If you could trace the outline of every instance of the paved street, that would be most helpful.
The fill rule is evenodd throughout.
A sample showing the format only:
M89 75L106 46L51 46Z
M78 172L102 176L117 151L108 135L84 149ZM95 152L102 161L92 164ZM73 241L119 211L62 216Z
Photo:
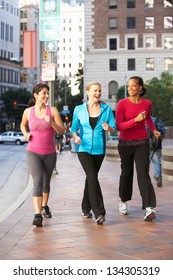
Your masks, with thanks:
M22 146L17 146L14 144L1 144L0 147L0 222L6 217L8 216L9 212L13 212L13 204L18 200L20 196L25 190L28 180L28 176L26 160L26 145Z
M104 160L99 176L107 212L106 217L106 221L103 226L96 225L94 219L86 219L82 217L80 204L83 191L84 181L84 174L78 160L77 156L69 151L65 151L57 157L57 167L59 174L52 176L50 201L49 202L53 215L53 219L44 219L44 226L41 228L32 227L33 213L33 209L31 193L32 184L31 180L26 189L30 190L25 198L23 203L16 210L0 223L0 259L5 260L100 260L173 260L173 213L172 209L173 187L173 183L169 181L164 181L164 187L158 188L153 180L153 182L157 197L157 218L152 222L145 222L143 219L144 213L141 209L141 200L135 176L133 199L129 204L130 208L130 215L126 216L119 215L118 210L119 197L118 196L118 185L120 170L120 163Z

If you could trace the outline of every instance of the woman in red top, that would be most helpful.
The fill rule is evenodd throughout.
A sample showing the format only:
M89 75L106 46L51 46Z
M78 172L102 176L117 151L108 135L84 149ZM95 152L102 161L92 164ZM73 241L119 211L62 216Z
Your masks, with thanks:
M152 121L151 116L152 103L147 99L143 98L143 95L147 92L143 85L143 79L137 76L129 78L128 85L128 91L129 97L123 99L118 102L116 109L116 120L117 130L120 132L119 137L118 149L121 160L121 172L119 184L119 194L121 201L119 205L119 212L124 215L129 214L128 210L127 201L131 200L133 188L134 163L135 161L138 183L140 192L142 199L142 209L145 209L145 213L144 220L149 221L153 220L156 217L155 210L152 208L156 207L156 198L149 174L149 148L148 137L146 129L146 124L157 138L160 136L160 132L156 131L155 127Z

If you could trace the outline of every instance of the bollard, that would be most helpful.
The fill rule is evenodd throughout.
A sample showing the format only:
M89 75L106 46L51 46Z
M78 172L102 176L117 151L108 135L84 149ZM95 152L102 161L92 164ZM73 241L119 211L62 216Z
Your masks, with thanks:
M164 179L171 181L173 181L173 146L166 146L162 148L162 174Z

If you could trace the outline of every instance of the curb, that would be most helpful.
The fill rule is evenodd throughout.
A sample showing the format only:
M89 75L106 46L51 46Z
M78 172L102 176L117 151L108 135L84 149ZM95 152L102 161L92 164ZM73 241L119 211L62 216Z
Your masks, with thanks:
M15 202L6 210L0 215L0 223L1 223L10 215L23 204L26 199L30 193L33 187L32 180L31 176L29 176L29 180L27 185L25 189Z

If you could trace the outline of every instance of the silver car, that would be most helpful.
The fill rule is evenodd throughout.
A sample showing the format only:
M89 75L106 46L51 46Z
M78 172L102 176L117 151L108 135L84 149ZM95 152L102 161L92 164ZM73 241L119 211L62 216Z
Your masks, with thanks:
M0 143L11 142L11 143L15 143L17 145L21 145L27 143L27 142L22 133L23 132L7 131L3 133L0 136Z

